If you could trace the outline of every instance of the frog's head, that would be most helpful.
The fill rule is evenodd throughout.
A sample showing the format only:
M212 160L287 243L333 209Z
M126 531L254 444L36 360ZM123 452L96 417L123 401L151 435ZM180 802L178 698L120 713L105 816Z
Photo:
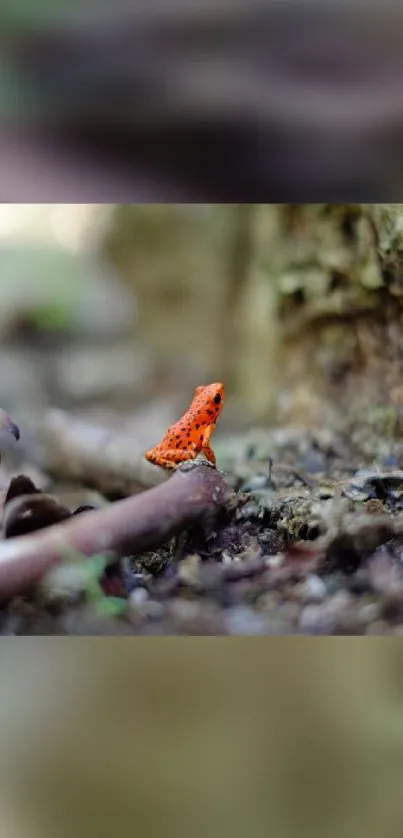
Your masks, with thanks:
M211 416L213 421L217 418L221 411L225 400L225 392L224 385L219 382L208 385L201 385L195 389L195 398L200 406L208 411L212 411Z

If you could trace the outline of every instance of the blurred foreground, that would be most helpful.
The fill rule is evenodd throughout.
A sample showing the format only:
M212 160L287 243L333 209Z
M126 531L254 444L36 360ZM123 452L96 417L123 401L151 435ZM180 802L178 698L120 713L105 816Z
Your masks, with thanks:
M254 423L290 422L307 427L359 412L378 404L399 415L397 388L401 379L400 255L401 205L320 204L276 205L73 205L4 205L0 219L0 264L2 272L0 395L2 406L24 423L26 414L45 406L133 410L149 407L156 416L155 400L163 400L171 417L186 407L197 383L224 380L228 398L219 428L243 429Z
M191 645L173 641L151 641L137 650L104 638L102 645L83 639L77 644L30 639L5 656L0 715L3 762L8 777L2 783L2 824L5 835L15 838L55 835L100 836L133 831L159 836L183 835L264 836L271 830L288 838L296 834L361 838L380 835L391 838L400 834L403 814L400 781L402 758L400 653L397 644L336 639L314 643L285 639L274 644L248 639L231 643L194 639Z

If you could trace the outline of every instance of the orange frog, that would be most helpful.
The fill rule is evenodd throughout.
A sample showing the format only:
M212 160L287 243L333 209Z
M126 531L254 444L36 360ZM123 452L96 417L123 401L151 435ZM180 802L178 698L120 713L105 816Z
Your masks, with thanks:
M181 463L188 460L195 459L198 454L202 453L211 464L215 465L216 459L210 444L210 440L224 403L225 393L223 383L215 383L204 386L197 386L192 403L181 419L169 428L161 442L145 454L146 459L152 463L167 469L174 469Z

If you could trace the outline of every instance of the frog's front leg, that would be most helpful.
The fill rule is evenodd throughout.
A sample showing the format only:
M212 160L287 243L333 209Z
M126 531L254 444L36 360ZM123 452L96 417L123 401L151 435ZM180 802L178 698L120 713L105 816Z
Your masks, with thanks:
M210 444L210 440L213 433L215 429L215 423L206 427L203 434L202 445L201 450L205 457L214 465L216 465L216 458L213 450Z

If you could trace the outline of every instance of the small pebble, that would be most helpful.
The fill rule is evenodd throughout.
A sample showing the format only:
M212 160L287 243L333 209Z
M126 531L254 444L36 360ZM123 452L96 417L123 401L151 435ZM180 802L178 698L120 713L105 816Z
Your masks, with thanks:
M321 500L326 500L330 499L334 497L334 489L329 487L330 488L326 487L320 486L319 487L317 491L317 497Z
M340 573L333 573L326 577L326 584L327 594L331 596L341 592L345 591L346 581L344 574Z
M310 474L321 473L325 472L326 468L326 462L324 456L317 452L311 450L306 456L301 463L301 468L305 471Z
M285 557L283 553L280 552L267 557L265 561L266 566L270 568L278 568L285 562Z
M271 483L269 475L265 473L260 472L255 474L251 479L247 481L243 487L243 491L248 492L253 492L261 490L266 489L271 486Z
M177 621L181 623L185 622L185 623L196 619L199 614L200 608L197 602L177 598L169 604L168 609L172 617Z
M303 632L313 632L320 631L321 622L323 625L323 618L320 606L316 605L307 605L301 613L299 623L299 629Z
M305 602L310 602L314 603L321 602L326 598L327 590L325 582L318 576L312 573L307 575L306 579L302 586L302 597Z
M88 570L86 564L72 563L62 564L51 569L46 575L40 584L40 589L43 599L48 603L59 601L74 603L84 594L88 586Z
M128 599L128 609L129 617L133 623L143 622L149 619L153 620L160 619L164 616L165 609L163 604L150 599L148 592L143 588L138 588L132 591Z
M300 605L296 602L289 601L283 603L278 609L278 613L285 622L291 625L297 625L298 623L301 611Z
M354 575L349 578L348 582L348 586L351 593L359 595L365 594L372 593L372 588L367 568L359 568Z
M255 613L252 609L241 605L235 607L229 611L226 617L226 624L229 634L234 635L259 635L266 634L266 623L260 614Z
M403 590L396 586L396 590L390 590L383 596L381 604L381 616L389 620L400 622L403 615Z
M154 600L150 600L147 604L146 608L148 617L152 619L161 619L164 615L165 609L163 604Z
M22 615L15 614L11 614L2 622L0 630L0 636L14 636L21 633L23 629L24 624L24 620Z
M178 576L181 582L189 585L196 584L199 579L199 571L201 562L200 555L194 554L180 562L178 570Z
M140 587L135 589L130 593L129 600L129 604L136 605L140 605L146 601L149 597L148 591L144 587Z
M373 603L368 603L360 607L358 615L359 620L362 625L368 625L375 622L379 619L380 613L380 607L378 603L372 602Z
M359 487L353 485L345 488L344 492L344 496L350 500L358 502L366 502L369 498L369 492L364 490L360 487Z
M339 591L332 598L321 604L307 605L302 611L299 623L299 627L302 631L306 631L324 634L332 634L339 630L347 630L351 629L352 633L356 629L353 609L354 599L347 591Z
M259 610L259 612L269 612L272 614L276 614L280 606L280 602L279 595L276 591L271 591L262 593L258 598L256 602L256 606Z
M368 514L375 515L382 515L385 511L384 505L380 499L374 498L369 500L365 504L365 510Z
M399 467L399 459L396 455L390 454L383 458L382 465L385 467Z

